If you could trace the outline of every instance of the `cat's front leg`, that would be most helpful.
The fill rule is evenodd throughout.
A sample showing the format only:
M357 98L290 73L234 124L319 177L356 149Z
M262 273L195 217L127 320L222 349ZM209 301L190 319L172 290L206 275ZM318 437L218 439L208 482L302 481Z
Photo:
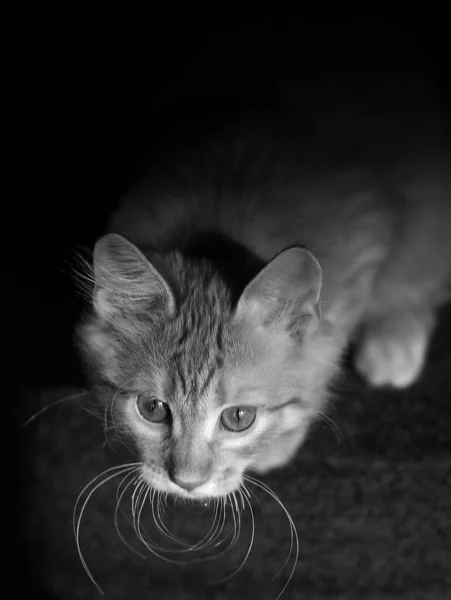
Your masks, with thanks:
M416 308L404 307L384 313L367 317L362 325L357 345L355 364L356 368L360 373L372 386L391 386L397 388L405 388L414 383L420 375L425 363L429 342L434 324L434 311L427 308Z

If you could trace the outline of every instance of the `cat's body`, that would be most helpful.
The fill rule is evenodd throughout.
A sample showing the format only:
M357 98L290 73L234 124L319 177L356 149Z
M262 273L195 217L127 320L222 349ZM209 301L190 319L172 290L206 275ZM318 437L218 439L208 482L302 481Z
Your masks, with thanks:
M263 471L285 464L298 448L317 412L324 409L328 386L338 370L340 357L349 342L357 338L357 366L371 383L403 387L412 383L421 373L437 307L447 299L451 270L451 177L448 156L437 120L415 121L415 112L390 120L381 108L378 125L370 117L363 132L356 114L340 117L327 115L312 123L303 105L304 120L288 119L247 135L238 127L213 140L205 139L175 154L169 166L157 165L146 182L129 194L111 219L109 229L128 238L140 251L118 236L104 238L95 249L95 315L80 330L90 360L103 379L121 391L116 402L121 424L135 438L144 463L143 476L156 489L194 497L225 495L238 487L245 469ZM249 419L244 429L236 429L222 416L229 410L236 421ZM143 409L135 409L142 396L154 402Z

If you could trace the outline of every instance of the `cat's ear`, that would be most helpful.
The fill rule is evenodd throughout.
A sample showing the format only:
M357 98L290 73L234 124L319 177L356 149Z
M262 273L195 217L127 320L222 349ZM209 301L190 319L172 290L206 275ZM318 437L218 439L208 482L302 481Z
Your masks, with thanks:
M258 326L266 326L281 323L288 331L296 333L301 331L317 322L320 316L319 302L322 283L322 269L317 259L306 249L299 247L292 247L282 252L272 259L247 286L244 290L237 305L236 316L247 320Z
M175 300L170 288L163 276L135 245L120 235L116 234L108 234L97 241L94 250L94 258L93 262L95 285L93 297L93 305L98 315L108 320L133 314L138 315L144 313L151 315L162 311L170 315L175 311Z

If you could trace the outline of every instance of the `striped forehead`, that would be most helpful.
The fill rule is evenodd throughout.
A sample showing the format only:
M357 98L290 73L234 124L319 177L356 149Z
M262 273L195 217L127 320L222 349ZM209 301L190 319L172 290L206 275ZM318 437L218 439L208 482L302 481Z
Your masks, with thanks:
M196 355L193 353L181 353L173 356L170 362L168 377L169 377L168 386L170 391L170 395L201 397L209 391L216 380L222 365L222 360L217 356L213 355L209 356Z
M175 342L168 361L169 365L169 386L172 392L185 397L189 394L199 397L207 392L215 380L218 373L223 366L222 327L219 319L209 318L204 318L200 315L196 315L189 323L184 323L184 326Z

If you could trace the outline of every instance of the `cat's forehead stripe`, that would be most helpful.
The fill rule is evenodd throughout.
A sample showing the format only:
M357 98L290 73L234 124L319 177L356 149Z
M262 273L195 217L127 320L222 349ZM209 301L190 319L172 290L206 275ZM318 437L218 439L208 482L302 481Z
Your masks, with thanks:
M212 366L209 370L207 375L200 390L200 395L204 394L207 390L217 371L217 362L216 364Z
M188 394L199 397L206 393L216 374L224 363L223 352L221 313L217 306L212 306L211 302L206 303L196 302L196 298L188 296L182 306L180 311L177 334L174 338L174 346L170 362L171 366L169 377L172 393L178 392L184 397Z

